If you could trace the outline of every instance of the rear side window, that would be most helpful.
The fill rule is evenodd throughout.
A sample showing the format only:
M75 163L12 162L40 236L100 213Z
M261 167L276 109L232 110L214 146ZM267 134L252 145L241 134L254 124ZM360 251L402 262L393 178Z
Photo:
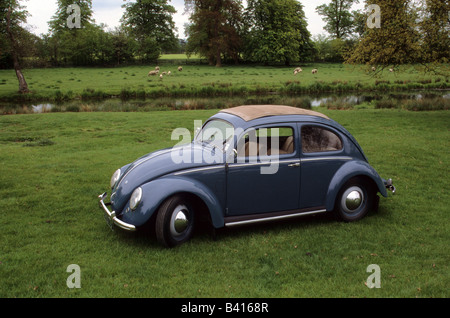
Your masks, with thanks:
M309 153L322 152L335 151L342 150L343 146L342 141L335 133L327 129L317 126L303 126L301 131L302 149L302 153Z

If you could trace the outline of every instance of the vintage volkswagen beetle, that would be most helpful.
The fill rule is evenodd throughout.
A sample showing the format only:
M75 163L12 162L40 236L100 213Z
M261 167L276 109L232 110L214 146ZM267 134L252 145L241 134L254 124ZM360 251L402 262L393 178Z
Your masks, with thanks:
M332 212L341 220L349 222L358 220L365 216L370 209L378 204L377 192L386 198L388 189L395 193L391 180L382 179L370 165L357 141L340 124L317 112L287 106L271 105L241 106L223 110L206 121L191 143L151 153L117 170L112 177L110 202L106 203L107 193L100 195L100 204L109 225L130 231L140 230L152 220L157 240L166 247L173 247L189 240L192 235L195 222L199 215L207 216L213 229L274 220L292 218L304 215Z

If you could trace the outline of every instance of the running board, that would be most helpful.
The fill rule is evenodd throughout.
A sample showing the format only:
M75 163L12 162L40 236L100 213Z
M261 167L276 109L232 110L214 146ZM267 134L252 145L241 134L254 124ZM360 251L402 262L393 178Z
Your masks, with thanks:
M225 227L233 227L243 225L265 222L272 221L283 220L303 216L322 213L327 212L327 210L323 208L313 210L309 209L298 210L294 211L270 213L250 215L233 217L225 217Z

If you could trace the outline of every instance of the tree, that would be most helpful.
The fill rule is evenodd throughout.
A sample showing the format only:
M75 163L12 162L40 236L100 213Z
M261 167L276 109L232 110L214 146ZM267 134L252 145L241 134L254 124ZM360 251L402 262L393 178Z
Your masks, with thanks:
M114 62L118 65L126 61L132 61L134 57L132 53L136 50L137 44L132 37L129 36L126 31L121 27L116 27L114 31L111 32L113 51L114 49Z
M354 26L353 21L353 16L350 10L353 4L359 2L359 0L332 0L330 4L327 5L325 4L316 7L316 11L324 18L322 18L326 23L324 29L333 37L337 39L342 39L346 37L351 34Z
M422 0L422 5L420 11L421 17L419 25L422 35L421 37L422 41L421 45L422 49L422 62L427 63L448 63L450 56L450 0Z
M17 40L17 36L22 29L20 24L26 22L26 18L28 14L19 3L17 0L5 0L0 3L0 32L2 37L6 37L7 41L1 41L9 44L9 52L11 55L13 61L13 65L19 82L19 93L24 94L29 93L28 85L22 72L19 60L19 45Z
M188 54L197 53L202 56L207 58L210 65L215 65L219 68L222 64L222 56L230 56L237 64L242 43L240 35L240 31L242 28L242 6L241 1L231 0L186 0L186 8L191 14L189 19L191 23L186 27L186 34L188 37L188 41L186 49Z
M175 24L172 15L177 12L174 7L168 4L168 0L138 0L135 2L129 2L123 5L125 12L122 18L122 26L130 36L134 37L138 44L138 52L144 61L153 61L157 60L163 50L168 50L177 45L177 40L175 34Z
M283 62L287 65L305 58L310 54L313 49L313 44L311 40L311 36L307 28L307 24L302 4L295 0L249 0L245 15L248 32L245 37L246 46L245 51L246 58L255 62L262 62L266 64L273 62Z
M323 34L319 34L313 37L313 41L315 49L315 58L314 56L315 61L322 62L328 61L331 54L331 47L329 43L329 39Z
M322 62L331 62L335 63L339 62L343 62L346 52L352 49L354 45L354 39L340 39L329 37L328 36L321 34L314 36L313 40L315 47L315 60Z
M48 23L50 30L50 37L49 42L51 54L51 59L54 65L64 64L81 65L85 65L90 59L90 54L83 40L88 38L87 34L91 32L94 27L94 21L92 17L93 13L92 8L92 0L57 0L58 7L56 13ZM80 28L68 24L69 17L73 15L75 11L69 9L74 8L75 4L80 10L79 14L80 24Z
M57 0L57 4L58 8L55 14L49 22L49 26L51 34L56 34L69 29L68 22L70 16L74 14L75 10L69 10L75 5L80 8L80 15L79 15L81 27L82 28L94 23L93 16L92 4L92 0Z
M382 12L380 28L370 28L367 24L363 35L356 45L355 49L346 57L346 62L352 64L366 64L368 68L377 66L379 70L389 67L395 68L403 64L414 63L419 60L420 56L419 33L416 24L417 15L415 10L410 5L412 0L369 0L365 3L368 5L377 4Z
M354 10L353 12L352 10L353 24L353 33L357 38L361 38L366 30L367 16L362 10Z

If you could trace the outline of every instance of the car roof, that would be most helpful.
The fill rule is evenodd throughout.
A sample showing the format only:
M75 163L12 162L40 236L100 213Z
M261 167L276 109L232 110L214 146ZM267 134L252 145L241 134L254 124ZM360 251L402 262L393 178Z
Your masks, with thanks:
M210 118L211 120L216 119L226 120L235 127L239 127L245 129L269 123L297 122L312 123L320 123L338 130L353 142L353 143L359 150L367 162L367 159L362 149L354 137L341 125L324 114L314 111L289 106L279 105L245 105L221 110L220 112Z
M239 117L248 122L249 121L265 117L275 116L290 115L298 115L313 116L320 117L326 119L330 119L325 115L318 112L305 109L288 106L280 105L245 105L222 110L220 112L231 114Z

